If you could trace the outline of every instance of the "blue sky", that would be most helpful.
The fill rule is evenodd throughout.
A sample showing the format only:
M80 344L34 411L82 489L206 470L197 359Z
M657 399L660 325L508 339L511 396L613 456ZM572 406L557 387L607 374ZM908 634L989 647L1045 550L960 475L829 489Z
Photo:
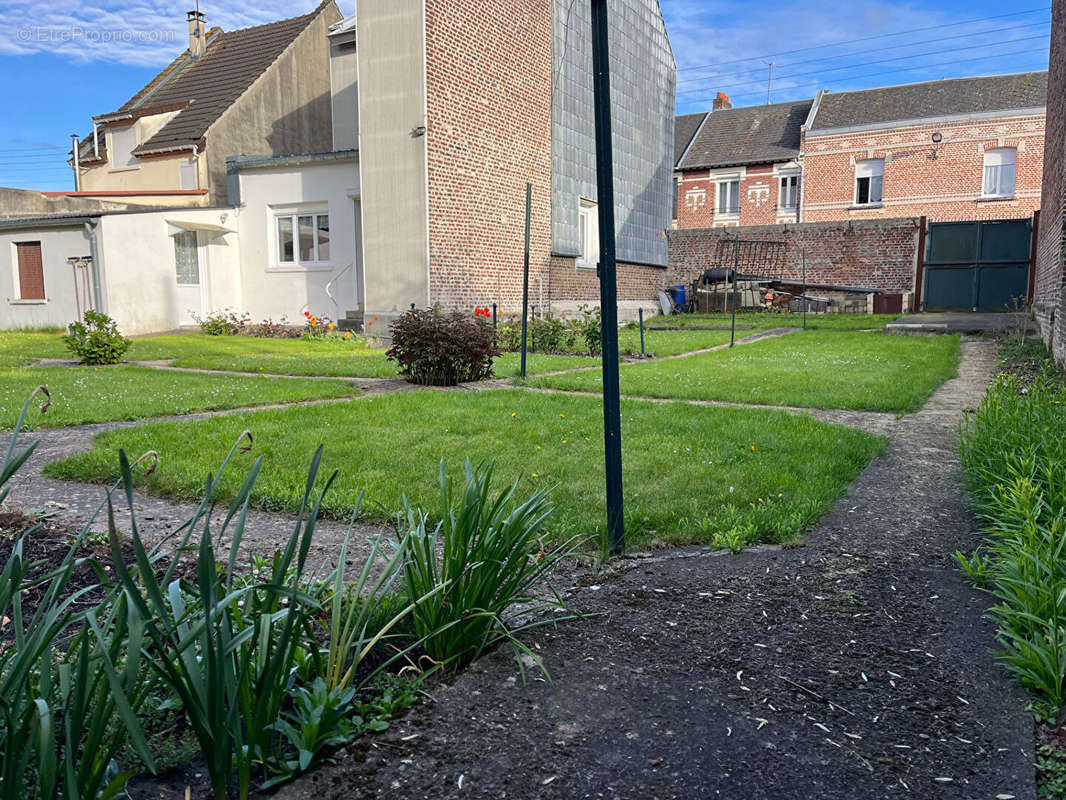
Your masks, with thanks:
M706 110L717 91L725 91L737 106L765 103L769 60L774 62L771 102L812 97L819 88L843 90L960 76L1046 69L1050 10L1049 0L1022 0L1017 6L984 0L943 0L937 3L880 2L873 0L812 0L741 2L734 0L661 0L678 66L678 112ZM49 190L72 189L71 171L64 161L71 134L88 132L91 116L116 109L184 48L187 38L183 5L157 0L92 0L88 3L71 0L0 0L0 76L10 99L0 123L0 135L7 145L0 155L0 185ZM232 29L303 13L316 5L315 0L202 0L209 25ZM352 0L343 0L342 11L352 11Z

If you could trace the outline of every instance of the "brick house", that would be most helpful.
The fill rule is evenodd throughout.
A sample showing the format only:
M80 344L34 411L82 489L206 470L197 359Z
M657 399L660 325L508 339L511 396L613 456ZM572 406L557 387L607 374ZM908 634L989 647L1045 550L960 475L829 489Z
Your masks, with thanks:
M326 151L331 148L329 51L327 32L342 16L334 0L325 0L312 12L286 20L228 32L215 28L207 29L203 12L188 11L189 47L119 109L93 117L93 132L83 138L69 162L75 173L75 197L120 197L129 203L206 205L223 203L226 196L226 157L243 154L282 154Z
M1040 205L1047 72L944 80L848 92L820 91L814 100L734 109L721 92L710 113L678 117L677 130L693 133L676 147L677 228L922 217L934 222L1031 217ZM794 190L799 203L790 208Z
M674 129L682 134L677 144L676 181L677 190L675 219L677 228L727 227L772 224L798 221L801 176L800 149L802 126L811 108L810 100L733 109L727 96L719 92L711 112L679 117Z
M1051 34L1042 191L1040 223L1037 238L1034 284L1033 309L1042 337L1060 364L1066 364L1066 323L1063 319L1066 283L1064 271L1064 248L1066 244L1066 2L1054 0Z
M387 319L414 304L465 307L495 303L510 313L521 306L526 183L532 184L530 277L531 303L561 313L598 298L595 164L589 4L566 0L476 4L456 0L361 0L357 12L363 259L366 313ZM653 299L666 271L674 138L673 119L676 67L657 0L614 0L611 4L612 110L614 136L619 300L622 310Z
M931 222L1031 217L1040 204L1047 71L1016 74L943 80L851 92L819 92L803 129L800 146L803 168L802 221L821 221L926 216Z

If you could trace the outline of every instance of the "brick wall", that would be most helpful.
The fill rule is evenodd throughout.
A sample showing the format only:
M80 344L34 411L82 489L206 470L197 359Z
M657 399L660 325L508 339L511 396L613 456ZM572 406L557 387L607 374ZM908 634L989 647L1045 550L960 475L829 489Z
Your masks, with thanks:
M1061 364L1066 362L1066 320L1062 320L1064 279L1063 255L1066 194L1066 0L1054 0L1052 28L1041 210L1038 232L1033 308L1043 337Z
M1044 115L924 125L878 131L803 137L801 148L803 159L802 220L808 222L850 219L876 219L926 215L930 222L984 219L1028 218L1040 207L1040 189L1043 164ZM1016 190L1013 200L982 200L984 150L999 147L1017 147ZM885 159L883 201L880 208L855 208L855 161L881 158ZM940 133L943 138L938 148L931 142L932 133Z
M599 306L600 289L596 269L578 268L573 258L555 256L551 258L550 281L547 288L548 297L553 301L582 301L594 306ZM654 301L657 293L664 286L669 270L659 267L618 262L616 272L618 303Z
M426 0L427 128L430 298L446 306L467 308L497 302L502 309L515 309L521 304L526 182L533 183L531 242L531 285L548 282L551 245L551 141L552 4L537 0L493 0L476 4L457 0Z
M677 184L678 199L676 227L680 229L759 225L772 225L777 223L797 221L797 211L779 208L781 178L773 165L757 165L737 168L733 173L740 174L740 217L717 215L717 181L729 179L721 176L730 173L730 169L714 170L692 170L684 172Z
M869 221L808 223L731 228L678 230L669 233L670 267L665 283L683 283L710 266L728 266L715 263L715 254L719 241L739 235L742 240L784 241L786 245L783 269L773 271L783 278L800 279L802 275L802 253L806 250L806 273L808 282L882 289L891 292L911 292L914 288L920 220L915 218Z

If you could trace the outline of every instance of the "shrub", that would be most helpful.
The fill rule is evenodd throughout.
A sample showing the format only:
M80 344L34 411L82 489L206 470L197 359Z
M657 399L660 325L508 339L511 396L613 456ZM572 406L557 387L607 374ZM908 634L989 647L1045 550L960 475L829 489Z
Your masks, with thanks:
M304 331L288 323L287 317L283 316L276 321L271 318L264 319L259 323L247 329L246 334L251 337L264 338L299 338Z
M130 346L130 341L121 335L115 322L107 315L90 310L85 312L83 321L77 321L70 324L67 335L62 337L65 344L79 359L81 363L93 365L117 364Z
M552 511L546 491L537 491L520 503L516 501L517 482L493 497L491 493L492 465L474 471L468 459L465 465L465 486L456 498L442 462L440 469L441 500L440 521L430 530L427 513L407 506L396 524L409 551L404 566L405 587L413 609L413 624L429 657L453 669L470 663L494 642L505 639L512 643L517 658L522 651L536 658L516 635L528 626L504 616L515 605L524 604L524 615L565 608L558 595L548 600L533 595L533 591L557 562L571 553L576 539L547 551L538 536Z
M595 356L600 354L602 347L602 324L600 308L591 309L584 305L580 307L581 317L572 323L583 341L589 356Z
M193 318L197 323L203 333L213 336L232 335L238 335L244 332L249 323L251 318L248 313L238 314L230 308L211 313L202 318L194 314Z
M406 312L391 324L392 345L386 352L387 357L398 364L400 373L413 383L446 386L489 378L492 374L493 358L499 355L491 322L459 311L445 312L438 309L426 310L413 309Z
M568 352L573 349L574 339L573 333L562 320L552 317L535 317L529 320L528 331L529 340L528 345L532 351L544 353L555 353Z

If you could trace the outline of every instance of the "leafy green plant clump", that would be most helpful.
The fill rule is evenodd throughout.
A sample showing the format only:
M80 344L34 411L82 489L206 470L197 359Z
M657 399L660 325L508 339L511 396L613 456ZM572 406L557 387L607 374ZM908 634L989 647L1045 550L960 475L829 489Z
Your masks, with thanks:
M971 558L959 553L956 558L976 585L986 584L997 601L989 613L996 624L1001 657L1006 667L1054 717L1066 701L1066 478L1066 397L1059 385L1040 377L1026 388L1010 375L998 378L985 397L971 424L962 430L962 463L975 510L984 522L985 544Z
M71 352L76 355L81 363L91 365L105 365L118 363L130 345L130 340L122 336L114 320L105 314L90 310L85 312L83 321L77 321L70 324L67 335L63 336L63 341Z
M385 355L399 365L399 373L415 384L447 386L491 377L494 358L500 354L495 344L492 323L480 316L472 316L460 311L446 312L436 309L425 310L411 309L392 323L392 345Z

